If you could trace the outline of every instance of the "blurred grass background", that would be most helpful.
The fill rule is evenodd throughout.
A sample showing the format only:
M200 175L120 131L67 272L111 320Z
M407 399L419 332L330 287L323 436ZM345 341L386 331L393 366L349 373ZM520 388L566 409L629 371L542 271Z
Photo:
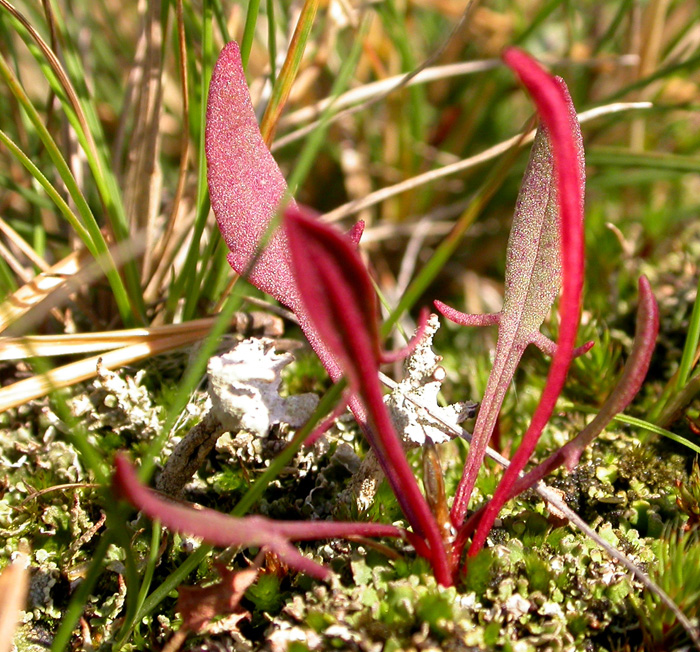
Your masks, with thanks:
M292 2L153 1L136 3L44 0L12 3L0 0L0 341L4 427L11 430L28 421L26 401L94 376L97 351L108 368L144 365L139 360L205 340L184 371L146 362L150 388L165 407L162 427L153 440L132 445L148 474L159 461L160 450L201 379L206 360L246 297L262 298L234 278L208 202L203 145L205 100L211 68L222 45L233 37L242 44L248 79L263 133L299 200L347 226L358 217L367 223L362 245L384 296L409 328L405 310L438 297L473 313L499 309L505 244L526 152L472 159L532 126L532 105L497 58L505 45L520 45L566 80L579 112L616 103L651 102L651 108L605 109L583 127L588 160L586 334L605 343L576 365L568 398L590 408L600 404L612 385L631 326L637 274L647 273L662 307L662 336L639 416L696 444L700 313L696 299L700 194L700 10L695 0L474 2L447 0L386 1L365 4L344 0ZM118 527L126 515L114 510L111 530L96 543L100 554L120 540L129 592L118 641L130 642L134 624L197 565L191 561L152 597L153 557L141 569ZM458 332L446 327L441 341L453 392L458 399L481 396L488 369L489 333ZM109 476L108 453L121 443L94 441L65 407L65 395L54 394L50 407L71 425L64 437L78 450L89 480L104 484ZM95 563L72 598L67 616L55 617L55 649L64 649L102 567ZM462 162L462 171L426 180L422 175ZM400 183L404 189L372 204L373 193ZM322 115L324 99L342 97ZM521 418L506 406L505 421ZM519 408L530 405L525 391Z

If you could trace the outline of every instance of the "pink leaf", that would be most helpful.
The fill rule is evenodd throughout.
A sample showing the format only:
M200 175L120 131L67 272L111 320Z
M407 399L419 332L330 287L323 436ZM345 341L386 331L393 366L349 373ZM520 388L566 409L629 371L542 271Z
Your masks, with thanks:
M439 302L435 305L446 317L462 325L473 326L498 325L498 336L494 359L474 429L469 452L451 511L452 522L458 527L462 522L504 399L526 346L534 344L551 356L556 352L557 345L538 331L550 311L561 283L561 242L559 220L559 192L555 172L552 140L546 124L541 124L537 132L518 197L507 249L503 310L496 314L472 315L461 313ZM565 104L569 107L569 126L579 154L578 168L583 177L583 160L582 139L571 100L562 80L551 81L560 85ZM587 350L587 345L574 352L578 354Z
M213 71L208 98L206 128L206 150L211 204L223 236L230 251L229 263L241 275L247 270L272 219L276 214L286 191L286 181L261 136L248 90L237 43L231 42L222 51ZM278 231L274 234L249 277L250 282L294 310L298 303L298 296L289 265L285 236Z
M525 475L518 478L509 491L507 500L514 498L534 485L564 464L571 471L577 463L583 450L607 425L614 416L625 409L640 390L648 370L658 333L659 323L658 308L647 279L643 275L639 280L639 304L637 312L636 331L631 353L625 365L620 379L594 419L574 438ZM470 516L460 529L454 548L459 550L468 536L474 531L484 514L485 507Z
M596 416L578 435L523 477L519 478L510 493L511 498L526 490L560 466L565 465L568 470L572 470L578 463L582 452L616 415L623 411L631 402L638 393L647 374L659 329L659 318L658 307L646 276L641 276L639 280L639 304L637 313L636 332L631 352L618 382Z
M341 377L337 365L317 336L302 305L291 269L288 245L285 233L279 229L274 231L251 271L249 267L273 219L277 214L287 189L283 175L261 136L248 90L237 43L231 41L222 51L213 70L208 99L205 141L211 204L221 232L230 251L228 259L233 269L240 275L250 272L247 278L254 286L273 297L294 311L302 329L332 378ZM362 234L362 223L357 223L348 235L355 244ZM288 206L296 206L292 198Z
M516 452L481 520L473 538L469 554L476 554L482 547L498 513L507 499L513 484L531 456L540 435L551 415L563 387L572 357L580 316L583 279L583 236L582 225L584 202L584 176L582 168L583 153L575 135L578 131L575 110L568 102L562 82L549 75L527 54L515 48L508 48L503 55L505 62L514 70L533 98L542 121L550 135L559 207L559 223L561 231L562 269L562 290L560 302L560 326L557 346L542 396L520 446Z
M441 535L436 521L419 489L383 401L378 375L379 364L383 356L380 349L376 297L369 275L357 252L348 239L331 227L309 218L297 209L289 208L284 216L294 271L300 293L315 327L348 376L352 391L362 399L371 430L368 438L403 510L413 528L428 540L431 560L439 583L450 584L451 580Z
M303 556L289 541L295 541L357 536L374 537L403 537L402 530L390 525L323 521L317 522L274 521L258 516L250 516L243 518L232 517L207 508L198 508L173 502L140 484L136 474L125 455L120 453L116 456L113 489L118 496L126 500L153 520L158 520L170 530L198 537L210 544L218 546L267 547L290 567L319 579L326 579L329 573L327 568Z

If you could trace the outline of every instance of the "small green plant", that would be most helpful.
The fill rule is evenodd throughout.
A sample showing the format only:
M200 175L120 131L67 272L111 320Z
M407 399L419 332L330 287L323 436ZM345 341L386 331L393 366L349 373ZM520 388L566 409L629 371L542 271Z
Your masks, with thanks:
M688 617L697 621L700 617L700 575L697 570L700 566L700 530L695 528L685 533L668 529L656 542L654 546L657 560L651 574L654 579L684 612ZM678 649L689 643L688 634L678 623L676 617L658 599L653 593L646 593L644 597L644 608L639 609L645 641L645 649L655 651Z

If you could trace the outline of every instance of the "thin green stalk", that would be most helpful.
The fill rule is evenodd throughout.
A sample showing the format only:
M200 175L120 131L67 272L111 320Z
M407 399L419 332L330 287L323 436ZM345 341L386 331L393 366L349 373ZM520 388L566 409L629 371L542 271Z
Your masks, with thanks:
M77 233L103 270L109 281L122 318L128 323L131 321L131 306L130 297L117 270L106 242L98 224L57 144L45 126L40 116L3 56L0 55L0 74L26 113L51 159L59 175L76 206L82 222L82 228L78 228ZM37 176L38 169L33 164L27 165L29 158L16 147L9 138L5 137L3 141L46 190L55 197L56 191L52 193L42 181L43 175ZM61 207L61 203L57 203L62 213L73 226L73 221ZM70 215L74 218L74 214L69 210Z
M211 239L205 255L206 259L211 261L207 268L203 269L202 279L199 285L202 297L215 302L222 294L226 286L230 268L227 261L228 248L222 238L215 237Z
M649 421L661 425L668 425L670 419L674 417L695 395L699 391L696 387L698 382L698 375L689 381L690 375L696 362L700 343L700 281L699 279L696 299L693 305L683 351L679 367L667 383L658 399L648 414Z
M153 521L152 526L151 540L149 554L144 572L144 574L139 591L137 603L137 610L140 610L148 594L158 561L162 530L161 525L159 521Z
M204 341L197 355L188 368L176 392L169 405L168 415L158 436L154 438L142 458L142 462L139 474L141 481L147 482L152 474L155 467L156 461L176 422L179 415L185 407L192 393L201 380L206 368L207 362L214 353L219 343L221 336L226 332L234 312L240 305L239 286L236 286L225 302L208 336Z
M627 148L595 146L586 151L587 161L590 165L599 165L623 167L645 168L655 170L665 170L683 173L700 173L700 159L696 156L678 155L665 152L636 152Z
M124 561L126 590L126 611L124 615L124 623L136 622L139 606L138 602L139 598L138 590L139 584L139 577L134 558L129 531L125 526L131 508L123 502L116 505L111 504L109 509L106 508L108 528L114 532L114 542L123 549L125 557Z
M322 398L314 412L305 425L297 431L291 441L282 452L278 454L265 471L240 500L232 512L233 516L241 517L245 515L262 496L267 487L288 465L311 433L318 422L332 411L333 407L337 402L346 386L345 382L340 381L334 384Z
M216 258L216 251L225 245L222 238L218 236L217 230L215 230L212 237L207 241L206 246L200 255L200 261L207 261L207 265L201 263L192 286L196 289L188 291L186 298L185 305L187 312L182 312L187 320L195 318L201 299L206 297L208 292L209 287L207 283L213 270L214 263L221 258ZM197 301L189 304L189 310L187 310L188 306L187 298L191 293L197 296ZM209 201L206 204L208 213Z
M667 382L651 409L647 413L647 419L651 422L657 424L659 423L660 416L672 396L676 390L676 383L679 371L678 368L676 371Z
M414 50L405 20L399 13L394 0L386 0L378 5L378 13L383 18L384 26L401 56L403 70L410 71L416 69L418 64L414 54ZM425 89L419 85L415 85L403 90L409 94L409 106L401 114L400 121L406 120L409 126L411 139L416 143L424 143L426 108L426 98ZM421 158L415 150L412 157L414 166L420 162Z
M152 533L149 554L137 598L133 618L129 620L125 620L120 630L115 647L117 651L123 646L131 635L135 626L141 619L140 615L147 598L159 557L159 553L162 529L158 521L152 522Z
M333 103L331 102L324 110L319 119L317 127L307 137L302 150L298 157L288 181L288 189L277 210L278 214L271 221L258 244L258 250L262 251L275 229L279 227L281 215L287 203L307 177L315 162L318 153L324 141L328 123L333 114ZM361 50L362 41L368 30L371 20L368 13L361 24L351 52L342 65L331 89L331 97L335 98L344 92L348 84L352 73L356 66ZM249 270L253 268L257 259L257 255L249 264ZM241 276L246 277L247 272Z
M608 28L596 43L592 54L598 54L608 42L613 38L624 18L629 17L632 9L633 0L621 0L619 7Z
M700 54L697 54L685 60L672 63L662 68L657 69L652 73L624 87L606 98L604 102L613 102L625 97L628 94L641 88L644 88L659 79L669 79L676 73L692 71L700 66Z
M260 0L249 0L243 36L240 46L240 54L244 71L247 71L247 66L255 34L255 30L259 12Z
M644 420L629 416L621 413L614 418L618 422L637 427L662 436L675 442L683 445L700 455L700 447L691 441L668 430Z
M0 258L0 296L4 300L5 297L13 293L17 288L15 277L4 259Z
M127 240L129 235L120 194L114 176L109 170L107 153L101 156L97 141L102 145L102 151L106 152L101 123L97 117L97 110L86 100L87 90L83 82L83 96L82 101L57 57L23 15L4 0L0 0L0 7L9 13L12 24L36 60L51 88L61 102L66 117L71 125L86 156L99 193L107 211L113 231L119 240ZM129 299L129 309L125 308L123 298L115 291L115 297L124 324L133 324L135 316L142 321L145 310L138 271L133 260L129 259L123 263L125 291ZM64 176L66 169L72 179L72 174L59 152L59 158L63 165L58 162L44 139L48 132L40 118L36 121L38 113L30 101L22 102L17 95L17 90L26 97L23 89L3 58L3 65L15 79L14 84L7 82L15 96L28 114L50 155L52 160L78 207L78 212L86 219L78 203L83 197L79 190L77 199L71 186L77 188L77 184L66 183ZM84 72L80 72L77 77L84 80ZM67 51L66 60L72 59ZM96 246L98 238L93 233ZM105 241L100 232L99 239Z
M202 11L202 67L201 72L199 117L200 121L198 155L198 175L196 204L197 209L192 238L183 269L168 298L168 312L172 313L177 303L184 294L184 319L189 319L195 314L199 297L197 266L201 262L200 243L209 213L209 202L206 169L205 141L206 101L214 57L212 19L212 0L204 0Z
M318 421L330 412L345 388L345 383L342 381L333 385L321 400L314 413L303 427L296 432L292 440L284 450L274 459L268 468L249 489L230 514L237 517L243 517L260 498L271 481L276 478L294 457L312 431ZM137 620L143 619L150 613L174 590L199 566L214 548L208 545L202 545L165 579L144 601L137 615Z
M92 237L80 220L73 212L57 190L15 142L4 132L0 129L0 140L15 158L19 162L24 166L31 175L41 186L68 222L75 233L94 257L99 255L94 245Z
M109 162L109 153L96 107L87 89L85 73L76 49L65 28L60 9L52 0L52 14L59 39L64 46L61 52L65 59L67 70L28 20L11 5L4 0L0 0L0 6L9 13L16 30L39 65L52 90L60 101L67 119L73 128L80 144L85 153L101 200L104 205L111 227L118 241L128 242L130 235L119 188ZM139 274L132 256L123 263L125 282L132 307L129 314L120 313L127 323L132 323L135 316L143 323L145 312Z
M332 101L324 110L320 117L318 127L307 137L302 150L296 161L292 172L288 180L290 192L293 195L306 178L314 165L318 153L326 136L328 123L334 112ZM351 50L341 67L335 79L331 89L330 97L337 98L347 89L352 74L356 67L362 48L362 43L369 29L371 21L371 16L366 14L360 26Z
M106 560L107 551L112 541L113 532L109 530L100 537L98 545L93 554L91 563L83 579L72 594L70 602L62 618L51 645L51 652L62 652L69 649L73 632L77 625L80 618L84 612L86 603L102 573Z
M270 77L272 85L274 86L277 75L276 64L277 54L276 31L274 0L267 0L266 5L267 11L268 33L268 47L270 66Z
M647 420L645 420L621 413L612 418L613 420L623 424L630 425L664 437L685 446L696 453L700 455L700 447L691 441ZM598 409L571 403L567 401L561 401L560 404L563 409L568 409L590 414L597 414Z
M264 141L269 146L272 141L277 123L287 100L303 57L319 3L319 0L304 0L304 2L283 66L272 90L271 97L261 122L260 129Z
M213 549L213 547L203 543L196 551L186 558L184 562L161 582L157 588L145 599L137 615L137 620L141 620L146 617L173 591L202 563ZM125 644L131 632L127 631L119 636L115 645L115 649L118 650Z
M232 40L228 29L226 16L222 5L221 0L213 0L213 8L214 14L223 42L227 43Z
M562 4L562 0L551 0L540 8L536 15L527 23L527 27L513 42L514 45L522 44L533 34L534 34L550 15Z
M700 280L699 278L696 294L696 298L694 302L687 333L675 387L678 392L686 386L695 361L696 354L700 340Z
M659 426L668 426L676 420L683 410L700 391L700 372L687 381L665 404L662 411L656 419Z

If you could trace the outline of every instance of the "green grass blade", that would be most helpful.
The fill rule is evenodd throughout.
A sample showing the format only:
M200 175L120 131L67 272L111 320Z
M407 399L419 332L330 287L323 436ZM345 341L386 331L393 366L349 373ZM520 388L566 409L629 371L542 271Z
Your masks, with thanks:
M226 16L222 5L221 0L213 0L213 8L214 16L220 32L223 42L227 43L232 40L231 36L228 29Z
M691 72L700 67L700 54L697 54L683 61L671 63L664 67L656 70L652 73L622 88L606 98L605 102L613 102L625 97L632 92L648 86L654 82L661 79L669 79L677 73L686 72Z
M97 111L89 97L84 81L85 74L78 63L78 72L72 75L80 81L78 92L57 57L26 18L5 0L0 0L0 8L6 10L18 35L22 38L30 52L34 57L52 90L60 101L66 117L71 125L86 156L99 194L110 220L110 225L118 240L127 242L130 236L118 186L109 166L101 123L97 116ZM131 256L127 256L124 265L124 282L128 292L130 307L126 312L120 303L120 315L126 324L132 324L135 316L143 321L145 310L138 271ZM67 62L80 60L67 49L64 53ZM54 19L60 28L60 15L54 6ZM24 109L29 111L27 105L23 104ZM38 114L32 105L33 114ZM102 156L97 144L101 146ZM43 131L48 132L42 125Z
M620 413L613 418L614 421L639 428L664 437L685 446L696 453L700 455L700 446L691 441L668 430L646 420L630 416L624 413ZM562 401L562 407L590 414L597 414L598 409Z
M700 281L699 279L697 290L695 302L694 302L685 343L676 381L676 390L679 391L685 387L692 371L700 338Z
M108 530L101 537L98 545L94 552L91 564L85 576L73 593L69 604L62 617L61 622L51 644L51 652L63 652L69 648L73 632L78 624L80 618L84 612L86 603L102 573L106 560L107 551L112 541L112 532Z
M615 167L647 168L651 169L678 172L700 172L700 157L672 154L664 152L636 152L625 148L596 146L586 150L587 164L592 165L601 165Z
M171 572L145 600L139 610L137 620L140 620L146 617L174 590L199 566L213 549L213 547L203 543L199 548L188 557L178 568ZM115 645L115 649L118 650L125 644L131 632L127 631L119 636Z
M183 313L185 320L192 318L195 313L199 299L197 266L201 261L202 265L206 259L201 257L200 244L209 213L209 205L205 148L205 131L204 126L206 121L207 97L214 59L212 20L212 8L210 0L205 0L203 6L202 65L200 92L201 101L199 108L200 123L198 155L198 175L196 204L197 208L196 218L191 242L181 276L176 283L174 290L171 294L177 300L183 291L185 303ZM173 310L174 306L169 296L169 309Z
M31 175L44 189L49 197L60 211L77 235L93 256L98 255L91 236L80 220L73 212L58 191L14 141L0 129L0 140L15 158L20 163L24 166Z
M234 312L240 305L240 288L236 286L225 302L219 315L206 339L203 343L197 355L191 363L170 402L168 414L159 436L154 438L142 458L142 464L139 472L141 481L147 482L152 474L158 457L177 420L178 416L185 407L192 393L199 383L205 371L208 360L214 353L219 343L221 337L226 331Z
M523 43L535 33L546 20L563 2L563 0L551 0L545 3L538 11L536 15L529 21L526 29L515 39L514 44L518 45Z
M662 436L685 446L697 454L700 454L700 447L689 440L661 427L644 420L629 416L621 413L614 418L618 422L637 427Z
M284 450L273 460L268 468L249 489L230 514L239 517L244 516L256 502L260 499L270 482L276 478L294 457L321 418L330 412L345 388L345 383L341 381L333 385L321 400L314 413L307 423L296 432L292 440ZM201 564L209 553L213 550L213 546L203 545L192 554L159 585L144 601L138 613L137 620L144 618L150 613L194 570Z
M82 220L82 229L79 229L78 234L102 268L110 283L121 315L127 322L131 321L131 305L130 298L115 265L104 237L96 220L57 145L38 113L3 56L0 55L0 74L26 113L51 159L76 206ZM3 139L7 146L11 148L11 140ZM17 156L21 151L15 147L12 151ZM24 156L22 160L25 167L29 157ZM30 166L34 169L27 168L33 174L36 166ZM35 176L40 183L40 178ZM85 237L86 232L90 237ZM65 217L65 212L61 211Z
M0 257L0 297L3 299L14 292L17 288L17 283L11 269L4 259Z
M605 32L596 43L593 51L593 55L599 53L615 35L624 18L629 16L632 9L633 0L621 0L619 7L609 26Z
M276 29L275 17L274 0L267 0L266 5L268 29L268 49L270 65L270 78L273 86L275 85L277 74L276 66L277 54Z
M272 90L271 97L261 122L260 130L264 140L268 146L271 144L276 126L297 75L313 24L320 0L305 0L283 66Z
M141 613L149 591L155 571L158 562L162 530L160 523L157 521L152 522L152 532L150 548L150 553L148 557L139 589L136 605L133 616L130 620L125 620L118 636L117 635L118 642L114 647L118 651L121 647L131 635L135 626L142 618Z
M327 132L327 125L334 112L332 100L320 117L318 127L307 137L302 150L296 161L292 172L288 179L289 191L293 195L307 177L312 169ZM349 85L351 76L357 65L361 51L363 40L369 29L371 17L367 14L361 24L351 50L345 59L332 86L330 97L335 98L341 95Z
M259 12L260 0L249 0L244 29L243 37L240 46L240 51L243 69L247 71L247 66L255 35L255 31Z

